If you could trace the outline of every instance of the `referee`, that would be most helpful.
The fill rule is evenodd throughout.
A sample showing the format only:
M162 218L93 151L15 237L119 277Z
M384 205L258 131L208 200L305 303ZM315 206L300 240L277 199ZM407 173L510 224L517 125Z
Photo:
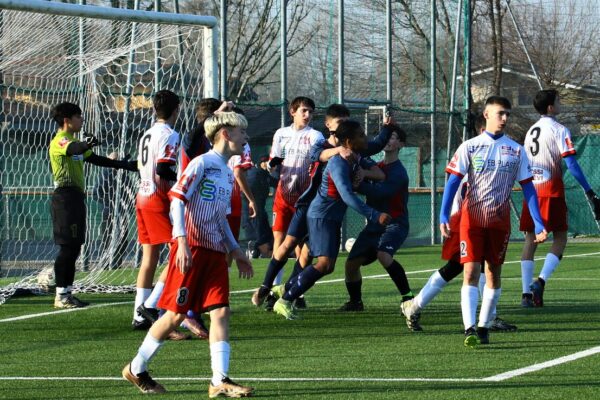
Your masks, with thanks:
M75 136L81 129L83 121L81 108L75 104L65 102L53 107L52 116L60 128L50 143L49 154L55 189L51 199L51 212L53 224L53 232L55 243L61 247L55 261L54 268L56 284L55 308L75 308L84 307L89 304L80 300L72 295L72 289L75 273L75 263L85 239L86 221L84 161L100 166L137 171L137 166L134 161L122 160L114 160L94 154L91 149L100 143L94 136L88 136L85 141L79 141Z

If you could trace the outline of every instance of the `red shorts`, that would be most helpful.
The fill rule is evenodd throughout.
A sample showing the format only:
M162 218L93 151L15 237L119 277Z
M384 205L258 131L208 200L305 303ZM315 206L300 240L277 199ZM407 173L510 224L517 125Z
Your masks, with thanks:
M449 226L450 224L450 237L445 239L443 243L442 252L442 259L450 261L460 262L460 220L461 212L457 212L450 217Z
M180 272L175 263L178 244L175 240L170 250L168 271L163 292L157 304L159 308L169 310L180 314L184 314L191 310L197 313L208 311L229 305L229 281L228 270L224 253L218 252L195 246L191 247L192 259L192 265L189 271L184 275Z
M286 202L281 195L279 190L277 190L275 196L273 204L273 223L272 228L273 232L281 232L286 233L287 231L293 216L296 210L294 206Z
M476 227L470 227L465 224L461 224L460 229L460 242L459 246L460 254L460 263L463 264L469 262L479 262L485 260L494 265L500 265L504 263L505 256L510 236L510 231L496 229Z
M565 197L538 197L538 203L541 216L545 227L548 232L568 231L567 216L567 207ZM520 231L529 232L534 232L534 223L531 217L527 203L524 200L520 222Z
M172 225L169 216L169 211L165 211L142 209L136 207L136 213L138 229L138 239L141 244L145 244L156 245L170 242L172 237Z
M240 230L241 222L241 216L234 216L230 214L231 215L227 215L227 220L230 228L236 241L239 239Z

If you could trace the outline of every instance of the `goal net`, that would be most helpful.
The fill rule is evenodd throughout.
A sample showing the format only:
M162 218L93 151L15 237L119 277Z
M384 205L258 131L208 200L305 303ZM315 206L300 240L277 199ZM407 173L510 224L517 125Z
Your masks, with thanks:
M183 99L177 129L181 132L191 129L194 123L194 108L199 98L214 94L216 74L212 29L202 25L211 17L198 17L195 25L188 21L196 16L123 10L117 21L101 13L116 11L108 8L53 3L68 13L45 13L12 9L0 9L0 80L3 112L0 131L1 171L0 222L1 228L0 255L0 305L18 290L44 291L53 283L52 268L58 250L53 241L49 199L54 189L48 155L48 146L57 128L50 116L52 106L65 101L79 104L83 111L84 123L83 132L96 135L102 144L93 151L106 156L114 152L121 158L128 153L135 157L138 138L153 123L152 96L159 89L170 89ZM134 202L138 179L137 174L85 165L87 222L86 242L78 260L75 291L125 291L133 288L139 260ZM186 16L185 24L178 22Z

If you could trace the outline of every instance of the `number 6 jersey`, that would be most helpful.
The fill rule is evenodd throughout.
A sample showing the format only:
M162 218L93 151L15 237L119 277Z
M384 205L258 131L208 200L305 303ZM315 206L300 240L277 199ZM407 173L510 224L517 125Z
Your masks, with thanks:
M172 186L173 182L164 179L157 175L156 171L158 163L166 163L172 165L176 164L177 156L180 140L179 134L172 128L168 124L157 122L148 130L144 134L140 140L138 148L138 167L140 174L140 183L136 201L136 207L149 210L163 210L168 213L169 207L168 192Z
M569 130L564 126L557 122L554 118L546 116L542 116L528 131L524 142L524 146L532 168L533 180L538 197L564 197L564 185L562 177L563 173L562 168L562 158L572 155L576 153L571 140L571 136Z

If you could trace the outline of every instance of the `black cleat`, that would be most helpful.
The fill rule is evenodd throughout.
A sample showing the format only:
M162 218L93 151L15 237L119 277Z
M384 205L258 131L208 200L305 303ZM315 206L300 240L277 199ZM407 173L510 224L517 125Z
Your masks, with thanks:
M297 309L306 309L307 307L306 300L305 302L304 296L302 296L298 298L293 302L293 306Z
M479 338L479 344L489 344L489 329L484 327L477 327L477 331L476 329L478 340Z
M465 333L464 346L472 348L476 347L479 343L479 339L476 331L474 326L472 326L466 330Z
M532 308L534 307L533 296L531 293L523 293L522 295L521 306L524 308Z
M517 331L517 327L518 326L510 324L503 320L503 319L496 317L491 323L490 329L488 330L492 331L511 332Z
M138 314L144 318L146 320L150 321L151 325L152 324L157 320L159 316L159 312L157 309L153 308L146 308L142 303L136 310Z
M132 329L135 330L147 330L152 326L152 322L144 318L140 321L139 321L135 319L132 321Z
M277 298L271 294L269 294L266 299L265 302L265 310L269 312L273 311L273 309L274 305L277 300Z
M364 311L364 305L362 301L355 302L355 301L350 300L342 305L338 310L338 311L345 312L360 312Z
M538 277L530 286L530 290L532 291L533 297L533 302L535 307L543 307L543 301L544 285L543 281L539 278Z

